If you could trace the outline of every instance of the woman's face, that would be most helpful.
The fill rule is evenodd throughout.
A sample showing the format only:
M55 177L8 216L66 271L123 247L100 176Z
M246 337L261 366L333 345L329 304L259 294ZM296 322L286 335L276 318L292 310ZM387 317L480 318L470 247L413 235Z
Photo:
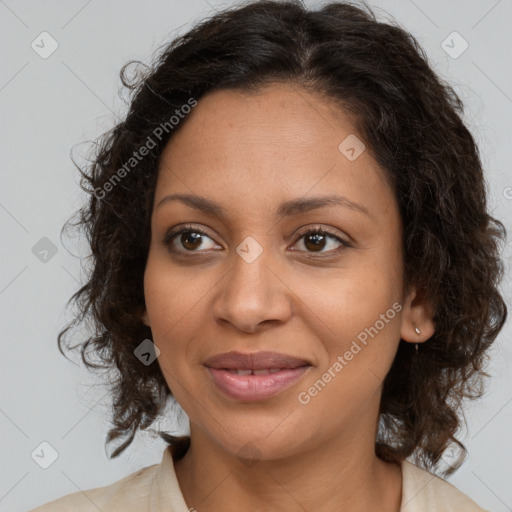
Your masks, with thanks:
M154 342L160 351L158 361L173 395L190 418L192 431L201 431L216 445L235 455L248 443L261 459L273 459L299 452L330 440L374 439L383 380L390 368L401 337L411 342L422 341L414 332L414 323L422 318L422 311L403 293L401 225L397 202L379 167L364 148L347 117L316 96L296 87L274 84L252 95L231 91L216 91L202 98L165 149L161 159L151 225L151 241L144 279L146 309L142 318L151 328ZM276 386L273 375L236 375L226 370L210 370L205 364L210 357L233 351L244 354L270 351L292 356L310 364L304 369L280 370L279 375L290 378L285 387ZM187 232L170 238L165 236L188 225ZM170 194L186 194L190 200L170 199ZM326 197L339 199L321 205L319 200ZM217 385L214 374L225 387Z

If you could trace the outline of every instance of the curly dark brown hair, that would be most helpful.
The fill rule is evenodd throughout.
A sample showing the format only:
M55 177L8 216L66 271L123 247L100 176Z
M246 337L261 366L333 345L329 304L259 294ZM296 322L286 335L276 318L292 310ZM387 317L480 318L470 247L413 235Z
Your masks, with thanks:
M73 328L91 319L95 334L69 349L81 348L82 359L89 369L112 369L116 377L108 382L113 396L113 421L105 443L120 438L122 442L109 457L116 457L129 446L138 430L146 429L161 416L171 394L158 364L142 365L133 350L152 333L139 317L145 308L143 280L151 233L150 223L160 155L170 138L187 122L184 106L217 89L253 91L271 82L298 84L352 115L358 134L380 166L386 170L398 202L403 223L404 280L408 286L414 285L432 306L436 331L416 355L413 344L402 341L383 387L376 452L383 460L398 462L409 456L428 469L439 470L441 454L455 442L463 456L467 449L455 436L462 426L462 399L481 397L489 349L505 322L508 310L497 288L504 273L499 251L506 234L503 224L488 214L485 183L478 147L461 118L465 107L451 86L435 74L417 40L393 20L381 23L366 3L332 2L315 11L307 9L301 2L263 0L225 9L168 43L141 72L138 61L129 61L121 70L120 79L131 95L126 118L98 139L94 156L85 170L80 169L82 188L90 195L86 205L75 213L91 247L88 281L69 299L79 308L75 317L58 335L59 351ZM178 456L186 451L189 437L160 432ZM134 164L134 154L145 145L148 150ZM442 473L448 475L460 466L461 458ZM168 120L177 114L182 120L174 127ZM129 76L128 69L134 63L136 72Z

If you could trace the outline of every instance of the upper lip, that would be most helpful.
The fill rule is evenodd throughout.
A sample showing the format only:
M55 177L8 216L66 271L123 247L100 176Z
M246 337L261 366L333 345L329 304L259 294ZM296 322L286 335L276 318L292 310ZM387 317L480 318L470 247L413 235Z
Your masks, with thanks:
M258 370L278 368L295 368L312 364L309 361L285 354L281 353L265 351L250 353L244 353L232 351L231 352L219 354L208 358L204 363L207 367L219 369L246 369Z

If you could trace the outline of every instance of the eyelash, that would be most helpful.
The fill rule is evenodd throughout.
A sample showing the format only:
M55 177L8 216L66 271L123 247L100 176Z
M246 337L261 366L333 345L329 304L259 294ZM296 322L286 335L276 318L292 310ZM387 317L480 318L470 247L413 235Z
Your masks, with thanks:
M310 255L320 255L319 258L323 255L335 255L347 248L353 247L352 244L336 235L324 227L314 226L306 229L298 233L296 243L307 234L315 234L326 235L329 237L334 239L340 243L342 247L338 249L325 252L316 253L311 251L298 251L301 252L306 252ZM212 239L204 230L194 225L186 225L176 230L172 230L165 235L163 243L171 253L199 253L204 252L199 250L193 251L180 251L174 248L172 242L179 235L186 233L197 233Z

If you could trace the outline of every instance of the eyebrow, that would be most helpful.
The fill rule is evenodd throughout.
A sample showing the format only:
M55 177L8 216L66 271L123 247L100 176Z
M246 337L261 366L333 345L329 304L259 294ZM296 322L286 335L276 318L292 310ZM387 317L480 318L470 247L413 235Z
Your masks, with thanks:
M329 195L310 198L301 198L281 203L277 211L276 216L278 218L288 217L324 207L336 205L346 207L364 214L370 216L368 209L364 206L351 200L344 196L334 195ZM208 215L219 217L227 216L227 211L219 204L204 197L190 194L172 194L164 197L158 204L156 209L160 208L163 204L176 200L181 202Z

